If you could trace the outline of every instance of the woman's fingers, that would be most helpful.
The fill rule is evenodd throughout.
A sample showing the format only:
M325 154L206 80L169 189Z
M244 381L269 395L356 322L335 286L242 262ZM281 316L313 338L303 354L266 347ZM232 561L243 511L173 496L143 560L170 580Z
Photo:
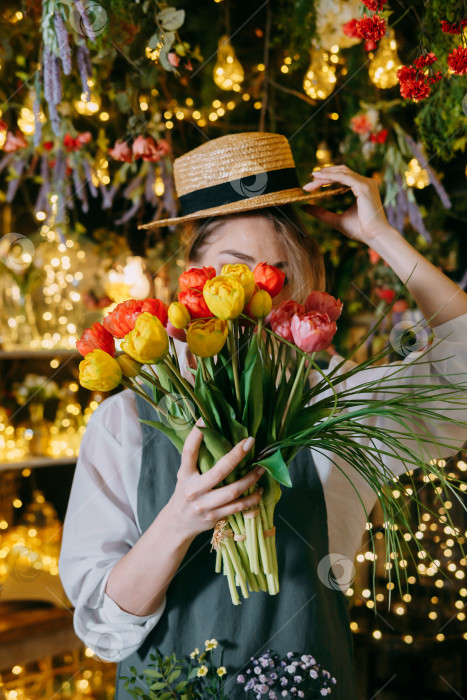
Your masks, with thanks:
M364 178L358 174L349 169L347 166L342 165L340 166L328 166L314 172L314 180L304 186L303 189L309 192L313 191L325 184L330 184L336 182L350 187L355 195L361 188L361 187L368 178Z
M215 489L206 494L206 499L205 501L209 508L215 509L231 503L243 495L250 487L254 486L265 472L264 467L255 467L245 476L232 483Z
M337 227L340 219L339 215L337 215L320 206L308 204L304 204L301 208L306 212L328 224L333 227Z
M208 471L203 474L200 479L202 490L206 492L213 488L225 479L244 458L254 444L254 438L249 437L234 446L232 450L225 455Z
M185 478L190 476L194 473L199 474L197 463L199 450L203 437L203 432L196 426L205 426L201 419L199 419L188 435L185 442L181 456L181 465L178 474L178 478Z
M253 494L239 499L215 510L212 515L217 520L225 518L234 513L240 512L246 509L257 505L261 497L261 490L257 490Z

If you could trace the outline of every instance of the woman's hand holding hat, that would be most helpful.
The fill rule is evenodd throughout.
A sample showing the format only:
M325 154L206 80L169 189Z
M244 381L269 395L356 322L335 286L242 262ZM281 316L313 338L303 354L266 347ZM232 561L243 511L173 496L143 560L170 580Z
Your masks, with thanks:
M313 181L305 185L303 189L309 192L313 192L325 184L338 183L349 186L356 198L356 202L342 214L333 213L320 206L309 204L302 205L303 210L328 224L353 239L358 240L371 246L381 234L396 233L387 220L379 192L378 185L375 179L365 177L351 170L345 165L338 165L325 167L313 173L314 177Z

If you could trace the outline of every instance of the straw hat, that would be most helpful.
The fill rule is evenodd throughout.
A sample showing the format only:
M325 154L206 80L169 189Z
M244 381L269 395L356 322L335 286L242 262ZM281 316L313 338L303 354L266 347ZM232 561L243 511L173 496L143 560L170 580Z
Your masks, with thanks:
M138 226L138 229L149 229L189 221L195 219L257 209L271 206L319 199L349 189L340 187L331 191L307 193L300 187L290 146L285 136L266 132L248 132L228 135L211 140L174 160L174 172L175 186L182 212L181 216L158 220Z

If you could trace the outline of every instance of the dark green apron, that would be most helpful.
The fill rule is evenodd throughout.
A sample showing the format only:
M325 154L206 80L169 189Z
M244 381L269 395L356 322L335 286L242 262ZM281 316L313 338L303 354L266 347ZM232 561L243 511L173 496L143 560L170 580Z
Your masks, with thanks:
M356 700L347 597L342 592L323 584L317 574L318 563L328 555L327 513L322 486L310 450L305 449L296 455L290 466L292 488L283 488L282 496L275 509L275 518L280 588L279 594L272 596L263 592L252 593L237 606L232 605L226 577L214 572L215 552L210 552L211 531L199 534L191 544L179 570L168 587L166 607L162 617L137 651L118 664L116 698L120 700L132 697L125 690L119 676L132 676L129 667L135 666L139 673L151 663L149 653L157 647L164 656L174 652L180 658L197 648L204 650L205 641L214 637L224 649L223 663L227 670L225 689L227 697L238 700L246 695L235 681L252 656L256 658L269 648L283 656L289 651L312 654L320 665L337 679L331 697L337 700ZM149 527L174 492L181 456L168 438L152 426L141 424L143 437L142 463L138 487L137 506L138 519L143 532ZM151 404L136 396L139 418L153 420L157 418Z

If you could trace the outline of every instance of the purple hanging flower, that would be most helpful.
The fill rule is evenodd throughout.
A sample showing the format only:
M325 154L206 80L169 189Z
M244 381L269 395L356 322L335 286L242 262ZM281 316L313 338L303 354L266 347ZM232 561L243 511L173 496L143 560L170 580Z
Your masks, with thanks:
M46 44L44 47L42 62L42 70L44 90L44 96L49 106L53 104L52 79L52 55L48 46Z
M96 35L93 28L88 16L85 8L80 0L75 0L74 6L79 15L80 19L80 27L82 31L82 35L86 36L89 40L94 42L96 38Z
M119 225L128 221L137 213L140 207L140 202L141 201L137 200L124 215L115 221L116 224Z
M430 234L426 228L419 208L414 200L409 200L408 207L409 220L414 229L428 242L431 242L432 239Z
M89 51L86 45L79 45L77 51L77 60L82 86L82 91L85 100L89 100L91 95L88 80L92 75L92 71L90 63Z
M54 12L54 20L55 32L57 37L61 61L64 74L69 75L72 69L71 56L71 52L69 44L69 36L62 17L58 12Z
M16 177L9 181L7 190L6 195L6 200L8 203L12 202L15 196L21 180L21 175L25 167L27 159L25 158L15 163L15 169Z
M82 162L85 175L88 186L92 197L96 198L98 194L98 191L93 182L91 169L89 163L85 157Z
M57 56L53 56L53 59L51 63L52 69L52 87L53 101L56 106L61 102L62 98L61 71L60 60Z

